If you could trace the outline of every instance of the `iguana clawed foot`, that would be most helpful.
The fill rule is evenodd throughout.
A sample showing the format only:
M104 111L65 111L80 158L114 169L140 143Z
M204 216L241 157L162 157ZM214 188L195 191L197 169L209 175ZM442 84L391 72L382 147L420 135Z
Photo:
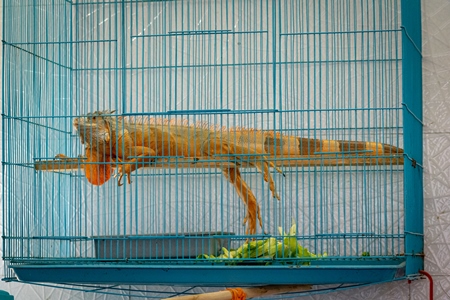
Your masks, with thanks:
M113 177L116 178L118 177L118 186L123 186L122 179L126 174L127 176L127 180L128 184L131 184L131 176L132 168L130 164L122 164L124 165L119 165L117 169L117 173L115 173Z
M116 173L115 173L113 177L116 178L118 177L118 186L123 186L122 179L123 178L125 174L120 172ZM130 185L131 181L130 178L130 174L128 174L128 182Z

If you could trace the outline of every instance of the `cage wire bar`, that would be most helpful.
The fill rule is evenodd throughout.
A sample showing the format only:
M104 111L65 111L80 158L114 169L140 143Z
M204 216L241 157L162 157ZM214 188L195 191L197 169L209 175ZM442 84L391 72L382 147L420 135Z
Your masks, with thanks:
M420 1L326 0L181 1L33 0L22 1L4 0L2 133L3 255L6 280L72 284L145 284L209 286L237 285L373 283L413 276L423 269L423 230L420 20ZM97 187L88 182L84 170L96 160L86 160L84 146L73 126L74 119L96 111L103 111L119 135L149 128L148 122L185 142L186 153L212 139L244 147L243 153L222 153L200 157L172 154L156 157L131 175L131 183L118 186L116 177ZM241 186L248 186L259 203L262 226L252 235L242 223L246 219L248 195L238 196ZM265 158L281 169L284 176L270 169L279 200L254 165ZM231 168L235 177L239 168L243 181L234 187L223 173ZM275 132L271 139L257 145L259 130ZM126 164L117 155L101 166ZM235 260L223 256L233 249L242 253ZM283 150L298 147L299 155L284 155ZM245 243L263 245L267 247L243 250ZM199 130L179 135L179 127ZM68 159L55 159L56 154L66 154ZM275 138L280 135L295 137L289 140ZM286 247L294 240L295 250ZM122 119L133 125L122 126Z

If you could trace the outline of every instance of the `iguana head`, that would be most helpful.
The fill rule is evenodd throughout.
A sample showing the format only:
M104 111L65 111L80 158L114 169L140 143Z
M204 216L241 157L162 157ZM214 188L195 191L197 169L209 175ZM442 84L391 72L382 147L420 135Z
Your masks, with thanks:
M103 147L110 141L111 137L111 129L114 118L110 116L115 111L97 111L74 119L73 124L77 131L80 137L82 144L84 144L86 148L94 148Z

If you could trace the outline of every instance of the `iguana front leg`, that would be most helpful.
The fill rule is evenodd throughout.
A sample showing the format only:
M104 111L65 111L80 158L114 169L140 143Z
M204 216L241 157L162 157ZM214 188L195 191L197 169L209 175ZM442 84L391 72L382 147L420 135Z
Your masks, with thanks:
M146 166L146 163L155 161L155 157L163 157L167 158L173 156L177 156L183 154L175 137L171 134L153 126L149 126L141 129L133 128L123 130L120 134L117 144L114 148L117 159L122 162L122 163L118 170L119 175L119 185L121 185L121 180L124 175L128 173L128 183L131 183L130 177L130 173L142 167Z
M131 184L131 173L139 168L144 167L147 163L155 160L149 156L156 156L156 152L152 149L148 147L142 146L129 146L119 151L119 155L117 158L121 163L118 168L118 185L122 187L122 179L125 174L127 175L127 180L128 184ZM129 157L135 157L130 159Z

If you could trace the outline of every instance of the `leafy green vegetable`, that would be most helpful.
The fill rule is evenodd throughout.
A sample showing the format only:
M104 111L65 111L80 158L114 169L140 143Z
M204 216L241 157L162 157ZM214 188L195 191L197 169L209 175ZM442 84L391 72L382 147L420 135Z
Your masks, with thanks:
M266 239L250 241L243 244L236 250L229 250L223 247L220 255L216 256L203 254L197 257L201 259L211 259L233 263L234 262L244 262L238 259L261 258L269 259L273 260L279 258L312 258L314 259L327 256L327 252L321 255L317 255L311 252L297 241L296 232L296 224L294 223L291 227L288 233L284 233L281 227L278 228L283 240L277 240L276 238L272 237ZM311 261L303 261L303 264L309 265Z

